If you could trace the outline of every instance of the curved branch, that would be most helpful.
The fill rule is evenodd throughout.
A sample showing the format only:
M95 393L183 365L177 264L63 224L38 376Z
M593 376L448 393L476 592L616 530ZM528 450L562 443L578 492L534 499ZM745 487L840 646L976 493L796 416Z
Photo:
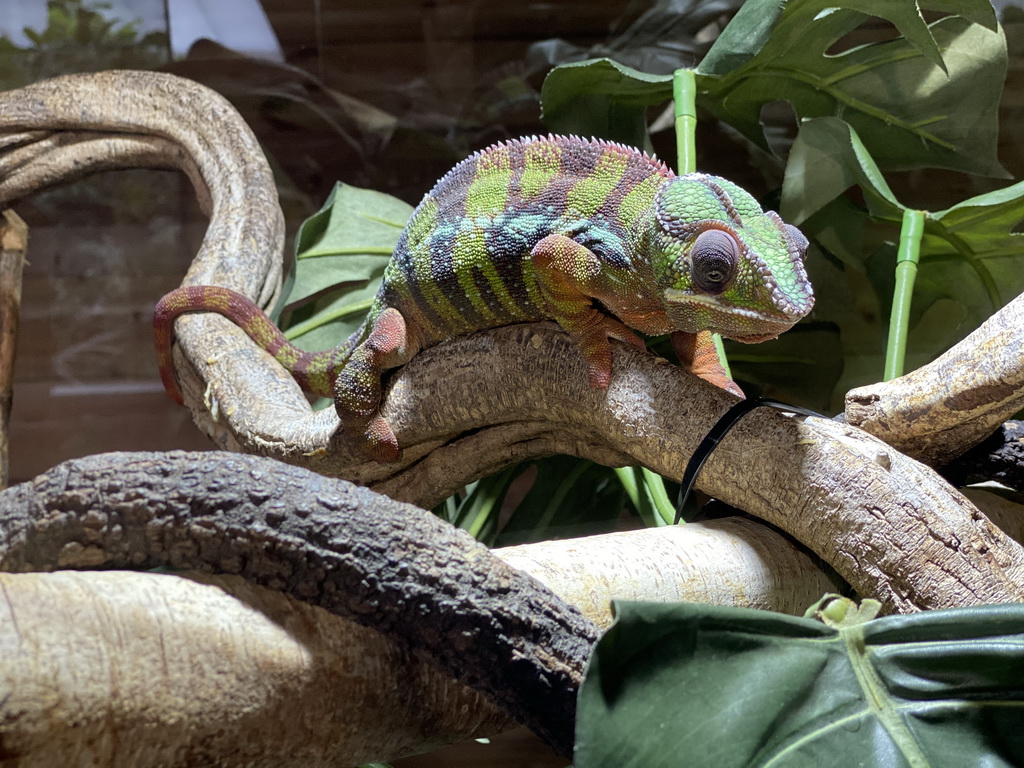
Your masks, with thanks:
M459 684L412 651L369 629L235 576L154 573L61 571L56 573L0 574L0 756L0 763L47 766L93 765L108 768L148 768L190 766L302 768L355 765L417 753L460 740L494 736L514 726L514 721L485 696Z
M607 393L589 390L579 354L552 326L514 326L447 342L416 357L394 380L383 411L406 450L395 465L374 465L351 453L331 411L314 414L288 374L232 324L217 316L195 315L177 321L179 377L194 418L220 446L280 458L324 474L347 477L426 506L473 478L517 459L557 451L610 463L638 463L677 478L687 458L720 413L734 401L729 395L633 349L615 348L615 375ZM999 533L961 496L930 471L852 427L811 420L802 424L769 412L755 412L725 442L701 474L700 488L775 524L812 548L863 594L880 598L890 611L1021 599L1024 582L1024 551ZM222 98L188 81L152 73L103 73L49 81L6 95L0 131L13 134L44 130L107 130L165 137L190 154L210 193L212 217L206 240L185 282L224 284L265 302L277 287L280 241L272 234L280 219L268 171L249 132ZM130 109L109 94L134 91Z
M423 649L409 649L381 633L235 577L188 574L65 571L47 574L0 574L0 691L0 736L6 752L38 765L70 761L87 746L95 764L136 768L171 764L308 766L347 765L398 757L456 741L496 735L512 723L488 698L454 682L423 657ZM695 600L801 613L815 598L838 587L808 554L768 527L748 519L725 519L706 523L619 533L495 550L495 556L542 581L602 628L611 623L610 600ZM55 555L68 545L46 523L45 506L20 511L38 548L53 547ZM102 457L112 468L138 457L117 454ZM465 570L491 568L490 558L463 562ZM221 478L230 472L231 457L220 456ZM242 474L237 490L256 493ZM142 535L147 521L139 515L132 520ZM189 461L181 455L167 463Z
M873 434L903 452L933 466L941 466L978 444L1024 407L1024 360L1020 353L1024 323L1024 296L1019 296L990 318L968 337L931 363L897 379L851 390L846 396L846 418L848 422Z
M70 461L31 481L0 493L0 569L18 571L90 567L147 569L160 566L237 574L376 629L423 653L454 678L487 693L563 755L571 754L576 694L590 650L599 633L596 627L534 579L504 564L470 536L426 512L355 486L261 458L237 454L113 454Z

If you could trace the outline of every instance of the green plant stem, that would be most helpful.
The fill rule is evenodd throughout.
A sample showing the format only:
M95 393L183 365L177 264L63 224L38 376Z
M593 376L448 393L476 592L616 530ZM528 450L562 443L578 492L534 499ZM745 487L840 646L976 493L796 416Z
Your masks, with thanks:
M679 69L674 72L673 83L675 126L677 145L677 168L681 175L696 172L696 156L695 141L697 120L695 103L696 85L694 71L687 69Z
M663 478L650 470L640 467L624 467L613 469L634 507L648 528L674 524L675 508L665 489Z
M673 73L673 90L676 142L677 146L677 169L680 174L696 173L696 127L697 123L696 106L696 82L694 70L680 68ZM717 333L712 335L719 359L727 375L732 376L721 338Z
M591 464L586 461L578 461L558 487L545 507L544 511L533 530L537 533L541 533L547 530L568 493Z
M903 375L910 310L926 215L923 211L908 209L904 211L895 271L896 286L894 290L884 373L884 380L888 381Z

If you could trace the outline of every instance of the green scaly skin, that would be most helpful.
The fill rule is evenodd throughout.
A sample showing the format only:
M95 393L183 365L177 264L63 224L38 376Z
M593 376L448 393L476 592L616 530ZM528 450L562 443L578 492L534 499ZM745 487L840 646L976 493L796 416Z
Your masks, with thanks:
M382 372L405 363L421 350L442 340L491 327L553 318L570 334L582 352L592 387L606 388L612 376L611 338L644 347L635 331L650 335L670 334L682 361L697 374L740 395L715 358L710 333L749 343L774 338L811 311L814 296L802 262L808 241L773 212L764 212L748 193L724 179L697 173L677 177L664 164L635 149L608 142L556 136L504 142L472 155L442 178L415 210L384 273L382 285L362 327L342 345L326 352L305 353L290 345L264 314L246 298L221 287L184 287L161 299L154 322L165 385L180 400L169 364L173 319L186 311L216 311L232 319L281 362L306 389L333 397L344 428L373 457L387 462L399 458L395 434L379 415Z

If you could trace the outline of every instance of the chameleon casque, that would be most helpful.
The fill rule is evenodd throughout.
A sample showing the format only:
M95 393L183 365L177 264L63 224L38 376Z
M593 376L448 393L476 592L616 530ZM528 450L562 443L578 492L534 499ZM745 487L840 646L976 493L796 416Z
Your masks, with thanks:
M291 345L263 312L247 298L223 287L185 286L166 295L157 305L154 326L163 382L171 396L181 402L169 357L174 319L185 312L210 311L227 316L286 367L305 390L333 398L344 429L373 459L395 461L400 453L394 433L379 413L383 371L403 365L420 351L449 338L491 327L553 318L581 349L592 387L606 389L612 376L611 338L645 348L635 331L650 335L672 334L673 345L686 367L715 384L742 395L718 363L710 332L747 343L776 338L811 310L814 296L803 265L807 239L773 212L764 212L752 196L727 180L703 174L675 175L667 166L639 150L606 141L554 136L502 142L480 151L458 164L424 197L402 233L365 322L348 340L331 350L307 353Z

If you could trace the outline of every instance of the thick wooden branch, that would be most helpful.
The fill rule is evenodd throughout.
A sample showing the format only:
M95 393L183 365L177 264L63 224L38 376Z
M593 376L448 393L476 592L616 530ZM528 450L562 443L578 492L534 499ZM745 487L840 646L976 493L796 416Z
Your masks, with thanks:
M571 754L576 692L597 628L538 582L494 558L482 544L423 510L284 464L252 456L178 453L100 456L67 462L32 481L0 493L0 570L28 571L91 567L147 569L160 566L235 574L369 626L425 654L452 677L484 691L563 754Z
M169 753L216 764L344 764L394 757L442 743L500 732L509 723L493 705L535 711L526 721L571 739L573 719L559 690L577 685L596 630L573 606L602 628L611 624L611 599L698 600L797 612L837 584L804 551L764 525L741 518L487 551L434 517L359 488L265 459L220 453L178 454L110 454L66 463L33 481L0 494L0 567L11 570L166 565L231 572L282 591L280 596L232 577L204 578L212 587L167 574L79 573L0 575L0 688L14 693L0 701L0 739L8 750L40 762L48 755L78 755L86 743L115 745L104 765L160 765ZM488 700L447 680L425 657L492 694ZM295 604L283 595L332 610L336 616ZM43 700L31 693L46 680L49 693ZM557 598L525 573L534 575L562 597Z
M866 430L903 452L933 466L942 466L982 441L1024 407L1024 358L1020 353L1024 340L1024 295L1009 303L965 339L931 363L899 378L852 390L846 395L846 422Z
M0 765L99 766L106 768L159 768L169 766L219 766L223 768L322 768L357 765L427 751L455 741L493 736L514 726L514 721L488 698L460 684L415 653L375 631L235 576L185 575L107 571L0 574Z
M370 464L350 451L333 412L313 413L290 377L231 324L219 317L200 315L179 319L179 377L197 423L222 447L278 457L328 475L343 476L427 507L467 481L519 459L558 451L612 464L639 463L677 479L700 438L733 401L731 397L637 350L616 348L614 379L607 393L589 389L578 352L551 326L510 327L448 342L416 357L394 380L383 409L405 450L395 465ZM890 611L1021 599L1024 554L934 473L853 427L812 420L802 423L767 412L756 412L723 445L698 479L702 489L779 526L816 551L863 594L880 598ZM280 216L266 167L249 132L221 98L184 80L150 73L105 73L48 81L4 96L0 132L19 137L49 130L102 131L165 138L189 156L210 197L211 227L186 281L224 284L264 302L278 289ZM992 391L1005 408L1014 384L1001 380ZM129 90L134 94L129 107L116 95ZM941 377L943 386L957 377L948 372Z

